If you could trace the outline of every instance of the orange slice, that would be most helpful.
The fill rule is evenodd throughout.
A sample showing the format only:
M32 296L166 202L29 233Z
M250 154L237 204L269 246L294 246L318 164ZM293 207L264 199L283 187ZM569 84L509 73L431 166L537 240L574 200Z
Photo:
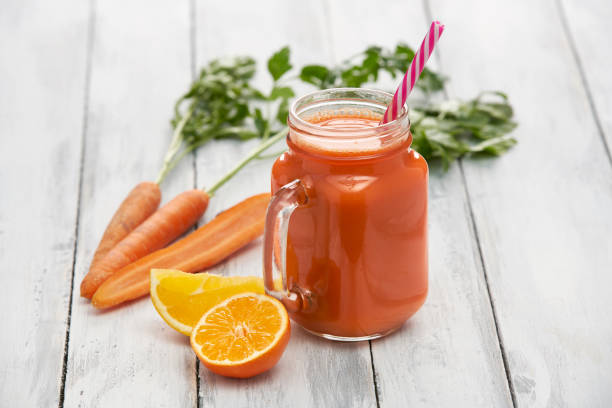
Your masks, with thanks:
M215 305L235 294L250 292L264 293L263 282L262 278L253 276L238 276L228 277L206 273L191 274L175 270L151 269L151 297L154 307L167 324L181 333L189 337L193 328L205 312Z
M229 298L208 310L193 329L190 340L191 345L201 362L211 371L227 377L246 378L254 376L268 370L276 364L282 355L290 337L290 325L288 315L283 305L277 300L269 296L249 293L236 295Z

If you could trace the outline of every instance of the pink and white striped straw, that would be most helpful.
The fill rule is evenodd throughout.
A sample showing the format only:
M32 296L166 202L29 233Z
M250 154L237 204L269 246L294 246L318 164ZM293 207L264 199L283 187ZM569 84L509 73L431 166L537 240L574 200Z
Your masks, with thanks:
M391 103L387 108L380 123L380 125L393 121L397 118L408 96L412 91L416 82L423 70L425 65L429 58L445 27L438 21L433 21L429 30L424 39L420 47L416 53L402 81L395 93Z

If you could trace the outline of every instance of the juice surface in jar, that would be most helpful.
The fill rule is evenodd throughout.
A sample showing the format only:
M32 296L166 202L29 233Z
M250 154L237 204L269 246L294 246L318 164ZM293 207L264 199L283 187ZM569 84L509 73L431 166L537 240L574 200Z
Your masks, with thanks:
M289 290L296 289L306 293L307 303L301 310L290 311L291 318L309 331L326 337L344 340L379 337L399 327L423 305L427 294L427 195L428 169L425 160L410 147L409 127L403 130L406 134L387 144L376 138L351 138L350 133L377 128L379 115L337 114L329 116L316 116L305 119L323 134L332 135L329 139L303 137L298 130L290 126L288 140L289 150L276 160L272 170L272 193L276 193L282 186L297 179L301 180L308 196L308 202L294 210L289 221L286 258L286 285ZM337 144L333 136L333 131L342 131L341 140Z

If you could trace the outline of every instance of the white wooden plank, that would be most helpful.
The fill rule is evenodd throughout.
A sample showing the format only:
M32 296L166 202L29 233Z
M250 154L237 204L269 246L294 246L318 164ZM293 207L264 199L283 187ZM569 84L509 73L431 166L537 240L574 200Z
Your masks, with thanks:
M608 46L607 41L612 33L612 29L608 23L612 18L612 8L609 1L603 0L592 0L586 1L564 0L557 3L561 8L562 15L571 36L575 50L578 55L594 105L596 113L601 124L603 135L606 139L609 152L612 156L612 80L610 76L610 67L612 63L612 48Z
M88 14L87 2L61 1L52 4L44 1L2 2L0 16L0 265L2 328L0 338L0 402L14 406L56 406L59 398L74 249L82 133L83 99L85 84Z
M155 179L170 139L171 131L169 123L174 102L186 88L190 79L190 8L187 0L157 2L154 8L147 1L116 1L96 2L95 26L81 213L66 388L65 406L108 407L130 406L185 407L196 405L195 362L187 339L170 328L161 320L147 298L104 313L97 312L87 300L79 297L78 286L85 273L102 232L115 209L131 188L139 181ZM193 185L193 161L187 158L170 176L162 186L164 202Z
M338 344L316 338L294 325L290 343L282 359L273 370L252 379L240 382L216 376L200 366L200 396L203 406L290 406L294 407L329 406L376 406L368 344ZM260 74L256 83L265 90L271 83L266 72L266 59L283 45L290 44L293 52L292 60L298 63L329 61L330 57L323 4L314 2L291 2L269 0L261 2L231 2L215 0L197 3L197 59L200 66L211 58L241 54L252 55L258 59ZM205 218L209 219L222 210L251 195L269 190L272 159L251 163L239 176L222 188L212 200ZM216 141L198 151L197 173L199 186L210 185L258 142L242 143L231 141ZM261 242L260 239L211 271L230 275L261 275Z
M519 407L607 407L612 399L612 324L610 318L612 276L609 272L612 265L612 170L592 116L587 97L554 1L517 1L504 3L434 0L432 4L433 13L447 24L441 57L443 66L454 79L450 88L453 95L471 96L482 89L504 89L511 95L520 126L515 133L520 143L501 159L466 162L466 176L500 329L507 352L512 381Z
M610 34L610 28L607 22L612 16L612 8L609 3L603 0L593 0L579 3L571 1L559 1L558 4L561 9L561 17L568 26L569 34L572 38L574 50L577 54L589 88L594 107L602 128L603 134L606 139L608 151L612 156L612 81L609 74L609 67L612 62L612 51L605 44L605 40Z
M372 342L372 352L381 407L415 406L446 406L499 407L512 405L477 247L471 228L469 209L459 168L455 164L448 173L433 170L430 176L429 233L430 288L427 303L399 332ZM332 39L339 59L363 50L367 45L383 45L392 48L399 40L417 47L430 25L421 1L388 1L383 8L379 3L352 0L331 2ZM399 80L388 79L382 82L387 90L394 90ZM427 65L435 68L436 62L433 57ZM439 47L443 52L445 46L443 38Z

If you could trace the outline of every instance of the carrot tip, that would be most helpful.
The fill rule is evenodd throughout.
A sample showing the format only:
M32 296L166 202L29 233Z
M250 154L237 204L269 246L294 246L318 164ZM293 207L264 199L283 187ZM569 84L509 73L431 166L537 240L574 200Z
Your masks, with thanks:
M88 287L90 285L87 285L86 279L84 279L80 286L80 296L84 298L91 299L93 295L93 294L92 290Z
M94 296L92 296L91 301L92 306L93 306L97 309L102 309L106 308L106 304L105 306L104 304L99 302L98 298L97 298L94 293Z

